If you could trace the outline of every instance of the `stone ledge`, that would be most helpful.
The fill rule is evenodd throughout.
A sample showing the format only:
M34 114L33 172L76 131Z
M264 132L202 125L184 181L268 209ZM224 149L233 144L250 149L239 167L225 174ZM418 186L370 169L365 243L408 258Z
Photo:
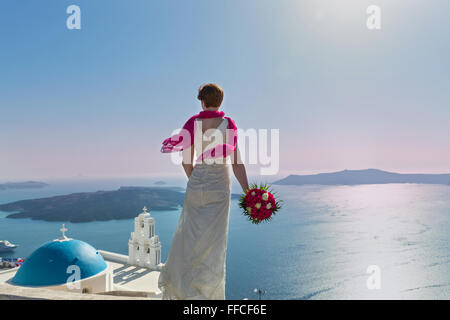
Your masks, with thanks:
M155 299L142 297L118 296L113 295L87 294L76 293L46 289L34 288L20 287L7 284L0 284L0 300L161 300L159 299Z

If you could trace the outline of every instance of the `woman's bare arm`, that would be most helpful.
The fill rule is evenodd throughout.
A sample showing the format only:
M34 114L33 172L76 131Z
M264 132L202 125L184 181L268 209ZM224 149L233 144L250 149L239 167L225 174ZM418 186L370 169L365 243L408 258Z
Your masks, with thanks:
M194 168L193 164L194 152L194 148L190 147L182 151L182 158L183 156L182 165L184 170L188 178L190 177Z
M246 192L249 188L249 186L245 167L241 160L240 156L240 152L236 146L236 150L234 152L232 162L233 173L240 184L244 192Z

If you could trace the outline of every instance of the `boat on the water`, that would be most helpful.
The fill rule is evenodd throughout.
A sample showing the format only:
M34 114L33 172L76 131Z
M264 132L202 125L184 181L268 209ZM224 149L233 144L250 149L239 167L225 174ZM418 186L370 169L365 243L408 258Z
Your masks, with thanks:
M17 249L18 245L10 243L8 240L0 240L0 252L4 252L13 251L16 247Z

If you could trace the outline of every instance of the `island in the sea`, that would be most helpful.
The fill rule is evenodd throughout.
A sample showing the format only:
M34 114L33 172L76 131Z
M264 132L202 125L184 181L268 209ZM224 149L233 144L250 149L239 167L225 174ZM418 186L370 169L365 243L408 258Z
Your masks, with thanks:
M134 218L136 214L145 206L150 210L159 211L165 211L178 210L183 204L185 195L184 188L178 187L121 187L117 190L76 193L45 198L18 201L0 205L0 211L11 212L7 217L15 219L28 218L35 220L81 222L102 221ZM232 194L230 199L238 199L240 195L236 194Z
M30 218L34 220L79 222L102 221L117 219L127 219L132 218L145 206L151 210L176 210L183 204L184 198L183 189L174 187L121 187L117 190L76 193L45 198L18 201L0 205L0 211L9 212L15 212L7 216L7 218Z
M407 183L428 184L441 184L450 185L450 174L402 174L384 171L376 169L367 169L365 170L345 170L337 172L316 174L312 175L290 175L283 179L274 182L271 184L280 185L307 185L311 184L324 185L350 185L373 184Z
M19 189L38 188L42 188L48 186L48 184L43 182L35 181L27 181L23 182L12 182L0 183L0 190L15 189Z

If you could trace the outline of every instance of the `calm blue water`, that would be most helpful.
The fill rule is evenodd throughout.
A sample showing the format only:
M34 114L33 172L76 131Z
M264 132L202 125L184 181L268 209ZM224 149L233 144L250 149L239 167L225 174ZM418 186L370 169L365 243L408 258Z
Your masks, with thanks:
M226 299L257 298L252 290L256 287L266 290L265 298L270 299L450 299L450 186L406 184L387 185L339 186L274 186L280 197L285 201L283 210L269 224L251 225L240 213L235 200L231 204L227 259ZM0 239L6 239L21 245L12 256L25 257L42 244L59 236L60 223L5 218L6 214L0 212ZM128 237L133 227L132 220L67 224L69 236L86 241L97 248L126 254ZM123 185L150 185L146 180L55 182L46 189L0 191L0 203L32 198L83 191L111 190ZM156 220L156 231L162 242L162 260L166 259L181 211L151 212ZM369 290L366 283L369 276L366 272L369 265L376 265L380 268L381 289ZM174 181L173 185L185 186L185 180Z

